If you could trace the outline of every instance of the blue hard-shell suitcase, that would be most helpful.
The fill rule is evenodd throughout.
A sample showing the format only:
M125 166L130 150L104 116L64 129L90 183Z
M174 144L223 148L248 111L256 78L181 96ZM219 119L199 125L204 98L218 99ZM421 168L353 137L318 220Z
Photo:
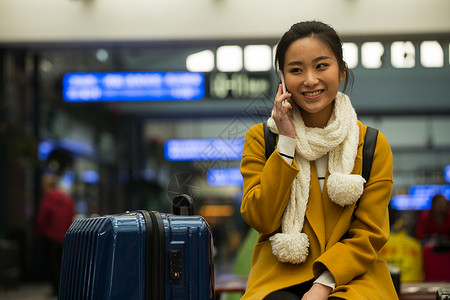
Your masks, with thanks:
M137 211L101 217L76 220L67 231L64 240L60 284L58 299L82 300L121 299L141 299L146 300L187 299L191 300L214 299L214 268L212 252L212 234L209 226L201 216L193 216L193 200L187 195L178 195L173 201L175 214L167 214L154 211ZM180 215L180 209L185 206L189 209L189 216Z

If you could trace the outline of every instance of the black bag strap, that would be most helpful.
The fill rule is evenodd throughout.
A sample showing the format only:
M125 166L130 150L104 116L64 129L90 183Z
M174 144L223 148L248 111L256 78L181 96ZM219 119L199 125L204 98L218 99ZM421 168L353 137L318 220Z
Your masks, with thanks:
M378 130L374 128L367 126L367 128L364 140L363 151L362 177L368 182L370 175L374 153L375 151L378 134Z
M362 172L362 177L365 179L366 183L369 181L372 165L374 153L375 151L378 134L378 130L374 128L367 126L366 133L364 139L363 151ZM359 205L360 199L358 199L355 205L353 214L354 216L355 212Z

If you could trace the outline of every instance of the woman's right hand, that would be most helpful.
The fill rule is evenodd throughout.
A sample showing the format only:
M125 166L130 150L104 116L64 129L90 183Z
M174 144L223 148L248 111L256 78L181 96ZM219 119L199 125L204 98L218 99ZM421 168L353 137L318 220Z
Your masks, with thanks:
M293 123L292 116L293 107L289 101L284 101L291 97L291 94L289 92L283 93L281 84L280 83L275 99L274 104L274 108L272 116L277 126L279 135L280 134L291 138L295 138L295 128Z
M301 299L302 300L326 300L331 293L333 289L332 288L318 283L314 283L310 290L306 293L305 293Z

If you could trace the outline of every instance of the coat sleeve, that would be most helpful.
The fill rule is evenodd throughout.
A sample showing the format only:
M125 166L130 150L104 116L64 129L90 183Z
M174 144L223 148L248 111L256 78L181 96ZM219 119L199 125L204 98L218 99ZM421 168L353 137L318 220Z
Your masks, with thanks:
M388 239L389 233L389 228L388 205L390 200L393 183L392 166L392 153L388 143L384 135L380 131L379 133L369 181L367 182L358 207L355 212L355 218L351 222L347 234L338 242L333 245L322 254L313 264L313 269L316 276L320 275L324 269L328 269L332 274L336 281L337 286L348 283L354 278L368 271L370 267L377 259L378 251L384 246Z
M262 234L271 234L280 228L282 216L290 196L290 187L299 170L296 164L289 165L275 150L266 162L264 137L262 124L257 124L248 130L245 139L243 152L243 156L241 162L241 173L243 177L243 196L241 208L241 213L244 219L249 225Z

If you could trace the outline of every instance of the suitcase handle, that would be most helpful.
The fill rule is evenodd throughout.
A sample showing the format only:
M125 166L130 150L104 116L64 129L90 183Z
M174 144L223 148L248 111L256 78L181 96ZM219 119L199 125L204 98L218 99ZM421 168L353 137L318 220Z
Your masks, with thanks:
M189 216L194 214L194 202L192 198L189 195L185 194L181 194L177 196L172 200L173 204L173 212L176 216L181 214L181 208L183 207L187 207Z

